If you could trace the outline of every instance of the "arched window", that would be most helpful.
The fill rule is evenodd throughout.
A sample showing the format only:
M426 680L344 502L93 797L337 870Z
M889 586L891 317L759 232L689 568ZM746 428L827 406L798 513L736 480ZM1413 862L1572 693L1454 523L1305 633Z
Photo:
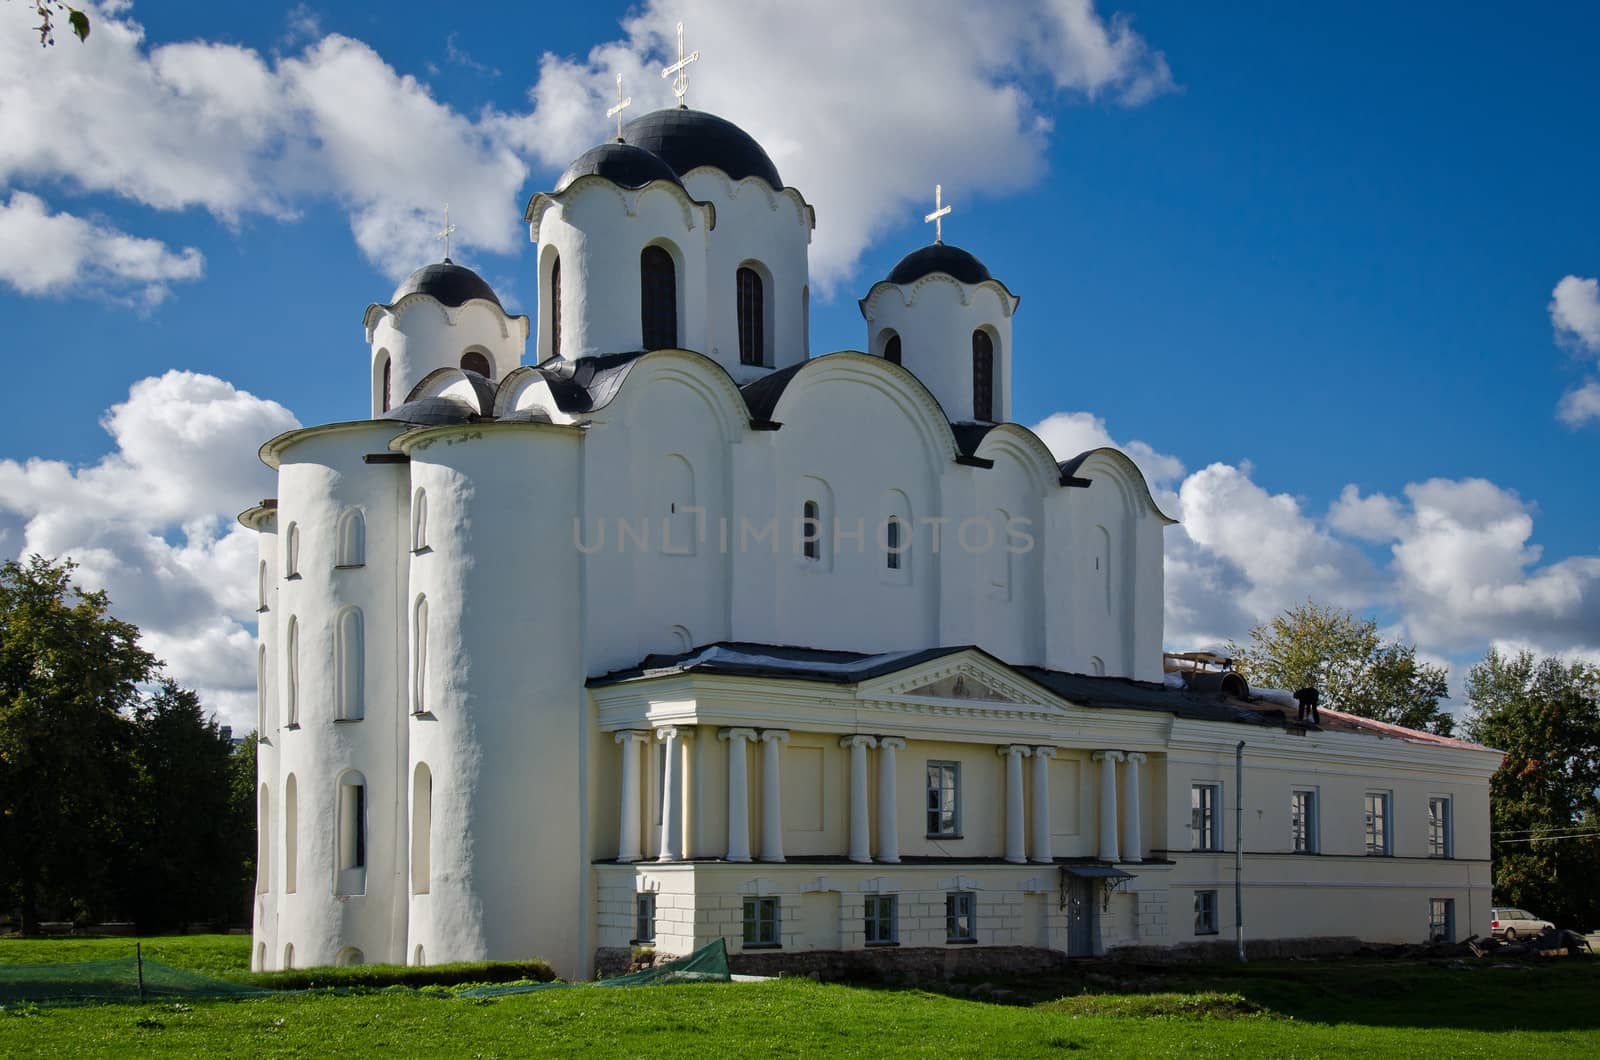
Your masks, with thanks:
M885 547L886 569L891 570L901 570L903 564L905 545L903 541L903 525L899 517L891 516L885 524Z
M392 406L392 362L387 349L380 349L378 355L379 362L376 374L375 384L380 402L379 412L388 412Z
M693 467L683 454L671 453L662 460L657 488L662 492L659 509L663 514L661 550L663 554L686 555L695 553L699 528L695 508L695 476Z
M801 533L802 554L806 560L818 561L821 557L821 546L822 528L819 503L813 500L806 500L802 506Z
M1108 530L1102 525L1097 525L1091 535L1092 561L1092 577L1095 588L1094 595L1100 599L1108 616L1112 611L1111 547L1111 537Z
M427 539L427 497L424 489L418 488L414 494L412 509L411 538L411 547L413 552L422 552L428 548Z
M884 359L896 365L902 365L902 339L897 333L890 332L884 343L883 350Z
M1105 672L1105 666L1103 660L1097 656L1089 658L1089 671L1092 675L1099 676L1104 676Z
M412 657L411 661L412 675L412 714L423 714L426 710L425 698L428 637L428 603L425 596L418 594L413 608Z
M284 569L286 578L294 578L299 576L300 533L297 522L290 522L285 536L285 560Z
M285 944L282 970L292 970L294 967L294 947L292 943Z
M461 357L460 366L463 370L470 371L489 379L493 379L493 370L489 359L483 352L476 350L469 350Z
M339 777L338 787L336 852L338 860L338 874L335 893L342 895L365 893L365 870L367 858L367 788L364 776L356 771L348 771Z
M268 568L265 560L260 560L258 567L258 613L263 613L268 611L269 586L268 581Z
M361 609L349 606L340 612L335 625L335 718L347 721L359 720L364 717L364 625Z
M431 772L426 764L420 763L415 767L412 797L411 863L412 894L429 894L431 882L431 803L432 789Z
M645 350L672 348L678 346L677 317L677 288L674 262L669 252L660 246L652 245L642 251L640 259L642 344Z
M342 513L338 526L336 545L336 567L359 567L364 565L365 526L363 513L359 509L351 508Z
M270 740L268 712L267 653L266 645L258 645L258 679L257 683L258 701L258 739Z
M980 421L990 421L994 420L993 395L994 352L992 339L986 330L978 329L973 332L972 340L973 358L973 389L974 419Z
M551 324L550 356L558 358L561 354L561 340L562 336L561 325L562 298L561 291L561 263L558 255L553 258L551 271L549 316Z
M419 943L414 948L411 965L420 967L426 965L425 950L423 945Z
M997 599L1007 600L1011 599L1013 554L1009 547L1008 529L1011 519L1010 514L1001 508L992 513L990 520L993 530L986 547L987 555L985 559L990 571L990 597Z
M259 789L258 808L258 849L256 862L257 876L257 894L270 893L270 852L271 832L269 792L266 784L262 784Z
M762 278L754 269L746 266L738 269L736 274L738 327L740 359L742 365L765 365L765 323L764 290Z
M262 942L257 944L255 955L255 960L252 971L266 971L266 944Z
M295 893L297 889L297 787L295 775L291 773L286 777L284 822L285 838L285 893Z
M299 633L297 617L291 616L288 623L286 641L287 684L285 700L288 726L292 728L298 728L299 652Z
M359 966L364 963L364 952L356 947L345 947L340 950L336 956L336 967L350 967Z

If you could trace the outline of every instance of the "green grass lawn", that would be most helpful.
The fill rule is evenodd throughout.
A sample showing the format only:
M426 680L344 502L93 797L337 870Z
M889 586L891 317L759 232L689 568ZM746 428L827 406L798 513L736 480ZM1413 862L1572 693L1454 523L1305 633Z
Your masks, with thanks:
M69 1007L19 1006L0 1015L0 1056L124 1055L141 1052L197 1056L366 1054L383 1048L413 1056L511 1056L594 1053L631 1056L849 1055L982 1056L1084 1052L1113 1056L1394 1056L1506 1057L1600 1054L1600 969L1584 961L1505 970L1474 961L1464 971L1429 965L1350 961L1156 968L1087 965L1056 978L994 983L1017 994L1008 1005L923 991L819 985L803 979L753 984L659 986L618 990L572 989L473 1001L400 989L335 994L324 991L241 1000ZM147 940L146 953L173 965L247 982L248 938L198 937ZM120 958L132 948L127 940L2 940L0 962Z

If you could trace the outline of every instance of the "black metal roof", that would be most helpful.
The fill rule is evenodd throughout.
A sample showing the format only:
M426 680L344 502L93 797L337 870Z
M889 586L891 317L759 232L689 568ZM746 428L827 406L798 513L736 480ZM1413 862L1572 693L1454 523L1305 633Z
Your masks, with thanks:
M390 302L391 306L410 294L428 294L446 306L457 307L473 299L485 299L500 307L500 301L488 283L472 270L446 259L441 263L431 264L418 269L395 290Z
M581 176L592 175L604 178L619 186L636 189L656 180L665 180L679 185L677 174L665 160L650 151L632 144L613 141L591 148L571 163L557 182L553 193L559 194Z
M469 403L458 398L433 396L406 402L382 414L381 419L398 421L414 426L435 426L467 423L479 416L479 412Z
M740 388L752 419L765 421L769 419L788 384L800 370L807 365L809 361L802 361L788 367L771 372L759 379Z
M628 123L623 130L622 139L628 144L652 153L663 160L680 176L699 166L714 166L736 182L750 176L759 177L775 190L783 188L782 180L768 155L752 137L734 124L714 115L685 108L677 108L648 113Z
M887 277L888 282L901 285L908 284L934 272L943 272L965 284L976 284L992 279L990 272L973 254L949 244L935 243L921 248L907 255L896 264Z
M648 351L631 351L583 358L571 361L553 359L535 369L545 378L561 410L568 413L588 412L604 406L615 396L635 361Z

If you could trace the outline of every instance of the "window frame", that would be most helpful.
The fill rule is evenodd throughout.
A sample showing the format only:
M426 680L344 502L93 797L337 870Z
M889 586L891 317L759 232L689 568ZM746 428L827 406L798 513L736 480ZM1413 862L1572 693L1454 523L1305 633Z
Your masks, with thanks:
M801 503L802 510L800 526L801 559L807 563L820 564L822 560L823 526L820 501L808 498Z
M925 839L962 839L961 762L957 760L927 760L925 768ZM950 780L948 787L950 794L949 829L943 828L946 816L943 795L947 787L944 782L946 769ZM940 775L936 785L933 772L940 769Z
M553 253L550 277L550 319L551 323L550 340L550 357L555 358L561 356L562 327L561 322L561 259L559 253Z
M1454 943L1456 934L1455 901L1454 897L1430 897L1429 902L1429 930L1428 937L1429 943Z
M740 366L761 367L770 366L770 353L768 349L766 321L767 314L766 295L767 282L761 271L749 261L736 268L736 326Z
M487 379L494 381L494 363L488 352L480 347L474 346L464 350L457 364L462 371L473 371ZM479 372L474 368L469 368L467 364L468 358L480 358L487 371Z
M871 946L897 945L899 941L898 930L898 895L873 893L865 895L864 912L864 945Z
M1196 781L1191 783L1191 850L1195 852L1222 852L1224 848L1222 821L1223 787L1220 781ZM1203 797L1196 799L1204 793L1208 793L1208 797Z
M1318 791L1314 788L1295 788L1291 790L1290 821L1292 852L1300 854L1316 854L1320 852L1318 809ZM1307 803L1303 811L1298 803L1303 795Z
M634 894L634 937L629 942L636 945L654 944L656 937L656 921L657 897L654 892L640 891Z
M1392 791L1365 791L1364 796L1364 851L1366 856L1387 857L1393 855L1393 814Z
M973 419L980 422L996 422L994 377L995 339L986 328L978 327L972 332L972 383Z
M641 342L641 348L647 351L678 348L681 340L678 300L679 293L677 258L667 247L659 243L652 243L641 249L639 261ZM661 290L653 290L647 269L647 256L651 258L650 265L657 268L662 260L668 266L665 272L657 272L654 285ZM670 319L653 319L651 313L662 314L670 307ZM659 341L666 336L670 322L670 341ZM661 278L666 277L670 282L670 289Z
M1193 903L1194 913L1194 932L1196 936L1216 935L1220 933L1219 891L1215 889L1195 890Z
M775 949L782 947L782 917L781 898L776 896L748 896L743 899L742 907L743 949ZM766 940L762 935L771 935Z
M972 891L952 891L946 893L946 944L969 944L978 942L976 919L976 894Z
M1430 795L1427 800L1428 830L1428 857L1447 860L1454 858L1453 830L1454 817L1453 810L1453 797L1446 795ZM1435 816L1435 806L1440 806L1443 810L1442 819Z

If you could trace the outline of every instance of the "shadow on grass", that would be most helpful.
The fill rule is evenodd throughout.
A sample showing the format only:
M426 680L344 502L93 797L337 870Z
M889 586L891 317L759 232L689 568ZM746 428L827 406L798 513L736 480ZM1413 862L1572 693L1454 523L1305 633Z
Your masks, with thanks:
M1351 959L1321 961L1267 961L1249 964L1161 965L1085 964L1058 975L992 980L1004 999L1070 1014L1201 1019L1283 1017L1309 1023L1427 1029L1571 1031L1600 1029L1600 960L1589 958L1518 963L1470 959L1457 963Z

